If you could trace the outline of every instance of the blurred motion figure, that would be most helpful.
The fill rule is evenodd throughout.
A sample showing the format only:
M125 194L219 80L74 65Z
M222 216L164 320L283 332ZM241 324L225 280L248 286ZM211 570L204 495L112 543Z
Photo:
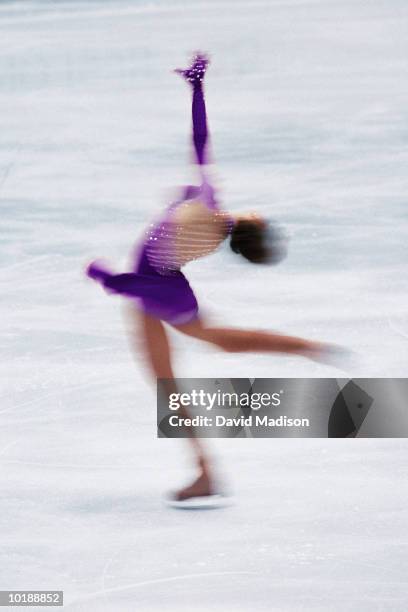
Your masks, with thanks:
M208 131L203 82L208 65L208 57L198 52L190 67L184 70L176 70L188 83L192 91L192 113L194 153L199 175L199 185L189 185L184 188L179 199L171 204L160 221L149 226L131 272L115 274L97 260L87 267L87 275L102 284L106 291L122 295L135 301L147 359L155 376L160 380L167 395L177 392L172 365L170 346L166 328L166 324L184 334L214 345L227 352L278 352L298 355L324 362L335 347L314 341L262 331L208 326L201 316L195 295L181 269L186 263L213 253L223 241L229 239L232 250L255 264L278 263L284 256L285 250L281 235L256 213L240 214L227 213L220 208L206 171L208 160ZM219 494L207 454L201 442L190 428L189 437L199 474L192 484L174 493L174 502L183 505L198 499L208 499ZM186 409L180 409L180 415L188 416Z

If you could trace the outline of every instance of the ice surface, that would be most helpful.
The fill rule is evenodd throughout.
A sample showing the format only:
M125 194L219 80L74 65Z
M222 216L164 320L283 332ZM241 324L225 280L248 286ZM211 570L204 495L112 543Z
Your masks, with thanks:
M103 256L122 270L144 225L168 197L168 188L195 179L189 164L189 91L172 72L196 48L208 49L214 56L206 88L218 184L225 207L237 210L256 209L284 224L291 236L289 259L276 269L257 268L236 259L227 249L186 269L205 313L214 322L265 327L343 344L361 354L353 376L405 376L408 354L407 279L407 107L408 6L404 0L276 0L187 2L95 1L0 3L0 94L1 318L2 324L0 461L1 465L1 589L64 589L66 609L106 611L345 611L406 610L407 443L403 440L220 440L211 445L236 497L237 505L214 512L182 513L162 506L161 493L187 479L185 450L177 440L155 440L154 390L146 371L141 370L141 352L136 339L136 363L130 350L119 300L106 296L84 278L83 267L92 257ZM337 370L292 358L222 354L182 337L174 337L176 371L179 376L345 376Z

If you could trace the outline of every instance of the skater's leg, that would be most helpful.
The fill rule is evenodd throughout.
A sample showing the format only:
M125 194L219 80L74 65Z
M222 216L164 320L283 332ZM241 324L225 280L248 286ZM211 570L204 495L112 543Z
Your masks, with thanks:
M176 326L176 329L183 333L197 338L217 346L223 350L229 352L278 352L282 353L295 354L314 359L318 359L327 346L321 343L291 336L287 336L275 333L255 330L246 330L231 328L211 327L205 325L201 320L196 320L188 324Z
M164 393L168 396L172 393L178 393L171 362L171 350L167 334L163 323L158 319L143 313L140 316L140 329L149 366L157 379L163 379L160 384L162 384ZM190 442L199 472L199 477L191 486L178 492L177 499L181 500L194 496L202 496L212 494L212 481L209 464L209 460L200 441L195 435L193 428L189 428L188 431ZM181 416L189 418L190 416L188 412L184 407L180 407L179 412Z

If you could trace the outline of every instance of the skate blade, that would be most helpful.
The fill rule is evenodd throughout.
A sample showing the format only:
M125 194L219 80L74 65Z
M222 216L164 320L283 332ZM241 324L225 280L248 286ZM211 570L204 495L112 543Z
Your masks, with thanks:
M228 506L232 504L231 498L220 494L213 494L215 495L193 497L183 500L179 500L169 497L165 498L165 504L169 507L180 509L192 510L215 509Z

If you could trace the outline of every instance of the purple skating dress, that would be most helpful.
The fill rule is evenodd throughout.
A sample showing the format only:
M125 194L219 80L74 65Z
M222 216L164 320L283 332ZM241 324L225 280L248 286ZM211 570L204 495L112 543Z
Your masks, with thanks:
M169 207L165 216L161 221L149 227L146 238L138 250L133 271L128 273L118 274L113 274L96 263L92 264L88 269L88 276L102 283L108 291L130 298L136 298L142 310L148 314L174 325L184 324L193 320L198 316L198 304L193 291L186 277L181 271L176 252L173 248L175 236L179 230L177 225L172 218L179 206L191 200L198 200L206 205L210 210L219 211L214 195L213 189L207 183L200 187L190 186L186 187L182 199L176 202ZM224 218L226 235L231 231L233 223L231 219L220 211ZM185 250L191 250L188 242ZM200 231L197 227L198 236Z

